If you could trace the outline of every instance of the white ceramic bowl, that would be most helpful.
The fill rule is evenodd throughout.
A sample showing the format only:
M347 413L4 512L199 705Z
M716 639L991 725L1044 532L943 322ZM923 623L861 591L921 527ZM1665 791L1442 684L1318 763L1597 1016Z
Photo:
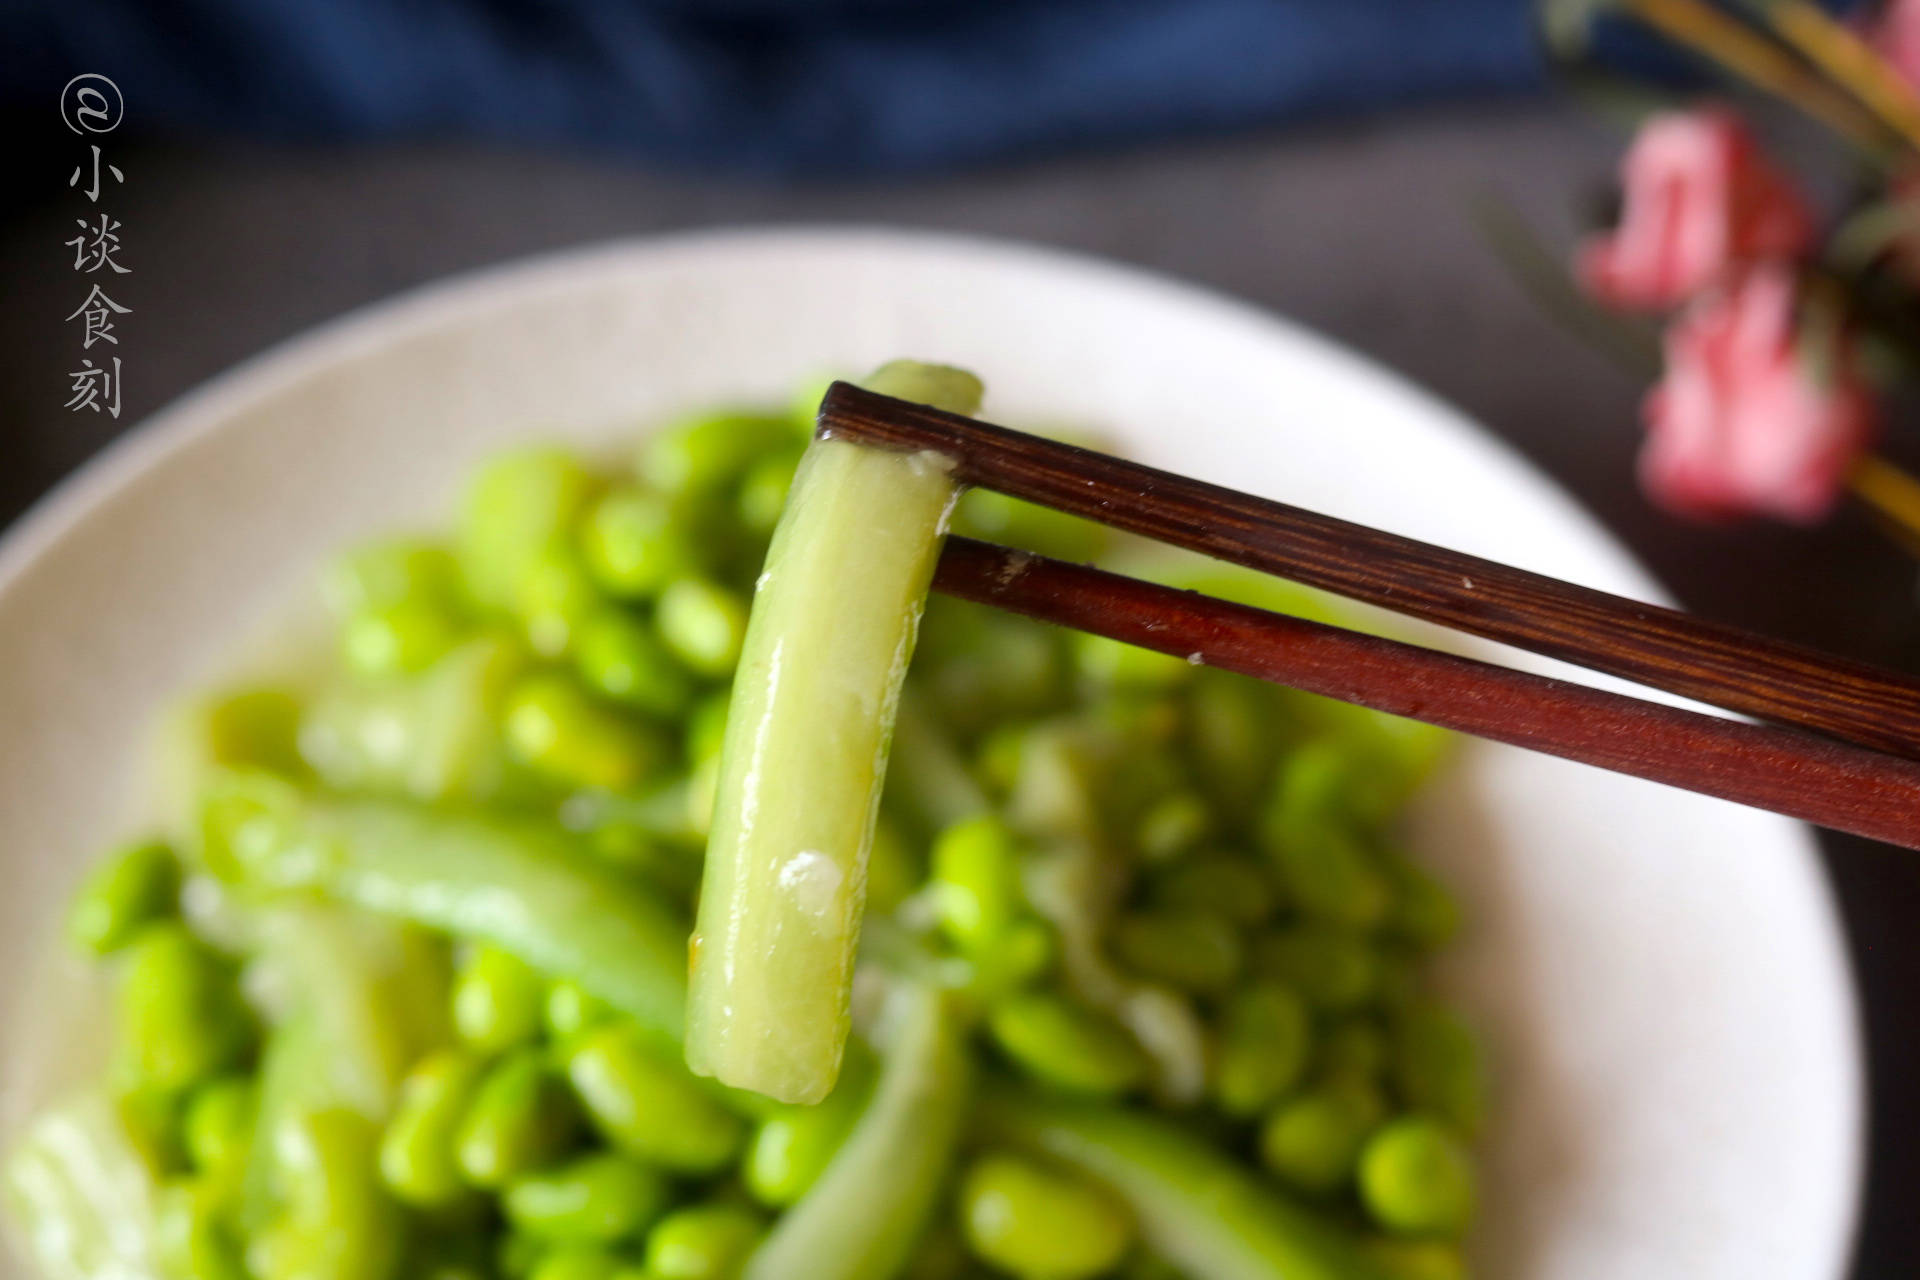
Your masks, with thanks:
M1657 600L1657 587L1567 497L1458 415L1365 362L1255 310L1180 285L1050 251L942 237L853 229L700 235L597 248L483 273L353 315L251 362L184 399L88 467L13 530L0 548L0 948L8 974L28 973L80 865L127 824L145 725L169 694L214 675L236 640L279 606L331 548L374 531L440 520L460 474L497 445L541 432L609 442L677 408L786 394L802 376L907 354L969 365L988 378L990 416L1093 424L1140 459L1628 595ZM1832 904L1806 832L1787 821L1508 749L1473 745L1424 807L1421 843L1467 895L1475 925L1450 974L1492 1039L1499 1083L1480 1251L1487 1276L1572 1280L1827 1278L1843 1272L1859 1189L1863 1101L1856 1012ZM6 1062L17 1110L32 982L5 989Z

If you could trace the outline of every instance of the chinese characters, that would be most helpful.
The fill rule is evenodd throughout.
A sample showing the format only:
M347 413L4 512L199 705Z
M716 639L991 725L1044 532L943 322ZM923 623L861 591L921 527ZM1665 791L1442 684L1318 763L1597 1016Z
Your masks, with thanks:
M97 206L108 182L124 185L124 171L103 158L102 145L91 142L88 155L74 167L67 183L95 207L87 215L74 219L80 233L64 243L74 251L72 269L76 275L95 276L83 301L64 319L78 325L82 351L92 351L97 344L120 346L115 321L132 309L112 298L101 283L132 272L120 262L122 222ZM74 133L106 134L118 125L124 108L117 86L105 77L91 74L75 77L62 92L62 116ZM117 420L121 409L121 357L101 352L98 358L82 357L79 368L69 371L67 411L105 413Z

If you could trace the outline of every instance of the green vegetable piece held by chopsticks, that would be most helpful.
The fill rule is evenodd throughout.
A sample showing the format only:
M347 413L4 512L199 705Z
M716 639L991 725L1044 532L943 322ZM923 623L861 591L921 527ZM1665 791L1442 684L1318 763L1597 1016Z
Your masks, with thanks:
M898 694L957 488L940 458L879 451L826 438L809 447L772 540L744 642L726 734L692 960L686 1055L694 1070L784 1101L811 1103L826 1097L836 1078L848 1028L848 1002L870 849ZM870 389L965 414L977 409L981 385L958 370L902 362L886 366L866 382Z

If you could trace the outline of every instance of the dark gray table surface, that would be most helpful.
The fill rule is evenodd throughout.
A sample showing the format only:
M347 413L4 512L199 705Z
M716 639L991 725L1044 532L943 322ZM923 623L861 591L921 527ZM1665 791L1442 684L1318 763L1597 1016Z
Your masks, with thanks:
M857 221L964 230L1067 246L1185 277L1266 305L1370 354L1448 398L1514 444L1606 522L1691 609L1886 664L1920 669L1916 568L1851 511L1815 531L1759 526L1730 530L1684 525L1648 508L1632 485L1638 385L1545 319L1488 252L1467 210L1476 192L1502 190L1559 239L1569 235L1568 210L1607 175L1618 140L1574 113L1537 104L1387 117L1211 143L1056 161L937 179L785 188L644 173L601 158L536 156L448 146L353 150L282 149L232 143L195 147L124 144L115 153L127 182L101 202L121 221L127 274L109 292L134 310L121 323L126 399L121 420L62 411L75 346L70 238L80 203L66 187L69 149L37 119L8 132L25 147L0 224L0 526L122 430L208 376L308 326L428 279L542 250L664 229L777 222ZM1909 1201L1920 1167L1908 1141L1920 1119L1920 1042L1905 997L1920 977L1920 861L1862 840L1824 837L1827 861L1843 902L1872 1045L1873 1123L1869 1198L1855 1271L1862 1278L1912 1274L1920 1267L1920 1221ZM1913 461L1920 434L1895 423L1893 450Z

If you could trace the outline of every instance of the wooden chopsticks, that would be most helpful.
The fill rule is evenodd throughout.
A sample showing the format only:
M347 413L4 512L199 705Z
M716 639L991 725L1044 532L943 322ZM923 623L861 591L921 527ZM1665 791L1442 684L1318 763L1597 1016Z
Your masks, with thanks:
M1774 722L1758 725L1709 716L1251 608L962 538L950 539L934 579L940 591L1321 694L1910 847L1920 844L1920 684L1902 675L1135 464L835 383L821 404L820 433L901 450L931 449L952 458L957 479L1418 617Z

